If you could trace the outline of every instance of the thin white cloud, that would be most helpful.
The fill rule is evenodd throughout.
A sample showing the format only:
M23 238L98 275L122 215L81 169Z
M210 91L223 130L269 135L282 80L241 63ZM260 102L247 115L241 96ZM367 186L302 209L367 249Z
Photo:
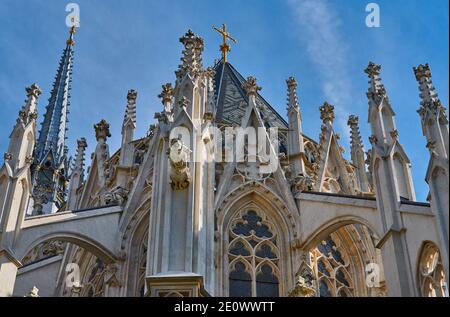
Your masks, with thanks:
M351 106L351 82L346 76L347 70L346 59L349 49L340 31L341 23L333 8L327 0L288 0L289 5L292 10L298 28L296 31L298 37L306 46L307 51L319 74L321 79L322 91L327 101L335 106L336 119L340 129L346 134L348 134L348 128L346 124L348 113L347 109Z

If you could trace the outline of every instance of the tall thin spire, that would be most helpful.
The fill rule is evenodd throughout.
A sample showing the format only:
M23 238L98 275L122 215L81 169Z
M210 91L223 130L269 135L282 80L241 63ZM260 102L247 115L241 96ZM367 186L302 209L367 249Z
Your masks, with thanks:
M369 192L370 190L368 179L365 167L364 146L361 137L359 126L359 118L354 115L350 115L348 121L348 126L350 127L351 145L351 156L352 162L356 169L356 178L360 192Z
M298 100L297 91L297 83L294 77L291 77L286 81L288 89L288 95L287 99L288 103L288 120L289 124L288 143L288 149L289 159L292 163L292 165L294 176L303 175L305 174L305 168L303 160L304 150L302 131L301 113Z
M70 30L70 35L66 42L66 47L63 52L56 75L48 105L47 105L43 123L40 131L35 153L37 161L41 163L46 157L49 151L52 151L56 162L60 162L64 154L66 146L65 144L69 109L70 103L70 94L72 77L73 61L73 56L74 52L73 47L75 43L73 39L75 31L74 26Z
M34 153L34 163L32 168L33 182L33 214L51 213L55 212L61 208L65 202L66 190L66 182L68 178L68 164L66 138L70 100L70 94L72 78L74 46L74 39L75 27L71 27L69 33L69 37L66 41L66 45L61 58L53 86L39 134Z

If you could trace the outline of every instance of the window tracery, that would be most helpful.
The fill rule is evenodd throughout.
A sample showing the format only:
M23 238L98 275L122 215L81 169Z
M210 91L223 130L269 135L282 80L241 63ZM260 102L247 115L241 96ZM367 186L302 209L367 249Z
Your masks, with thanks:
M348 257L344 250L335 241L338 237L333 238L330 236L321 242L311 253L312 264L316 273L319 297L350 297L354 296L354 285L352 268L351 268Z
M138 296L143 297L145 296L145 279L147 260L148 231L144 236L140 245L139 255L138 262L139 263L137 277L138 275L137 283L137 287L136 291Z
M429 243L424 246L420 260L419 267L419 277L422 295L422 296L427 297L448 297L448 287L446 283L446 279L442 262L440 252L436 245Z
M104 287L104 282L106 266L103 261L94 256L92 256L89 267L90 268L87 272L82 283L83 287L83 292L82 297L103 297L105 288Z
M255 211L251 210L237 214L231 223L229 234L228 258L229 262L229 296L234 297L276 297L280 295L280 275L279 264L280 258L279 243L277 233L269 220Z

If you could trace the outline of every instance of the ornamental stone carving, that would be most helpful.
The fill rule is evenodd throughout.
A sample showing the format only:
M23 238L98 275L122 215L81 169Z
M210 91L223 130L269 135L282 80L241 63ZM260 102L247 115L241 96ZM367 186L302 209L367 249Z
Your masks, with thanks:
M171 167L170 178L170 183L173 190L182 190L186 189L189 185L191 181L191 177L189 168L188 164L191 152L189 148L186 147L180 139L172 139L170 142L170 148L168 152Z
M314 185L314 181L313 178L307 175L300 175L296 177L295 176L293 183L293 185L294 193L298 193L306 191L310 191L312 190Z
M126 201L127 200L129 191L122 187L118 186L112 190L105 193L104 197L106 205L119 205L119 206L123 205Z
M246 81L242 86L242 87L246 92L248 96L256 96L259 90L260 91L262 89L261 87L257 85L257 81L255 77L251 76L249 76Z
M101 140L101 139L105 140L109 137L111 137L110 130L109 131L110 126L109 123L106 122L106 120L102 119L100 122L94 125L96 136L97 141Z
M321 116L320 117L321 119L324 123L329 122L333 122L334 118L335 118L334 111L334 106L329 104L328 102L324 102L324 103L320 108L320 112Z
M173 88L171 83L166 83L166 84L162 86L162 92L157 96L160 98L161 98L163 105L166 105L166 103L170 103L172 102L173 94Z
M365 72L369 77L380 76L381 66L376 64L372 62L370 62L368 66L365 70Z

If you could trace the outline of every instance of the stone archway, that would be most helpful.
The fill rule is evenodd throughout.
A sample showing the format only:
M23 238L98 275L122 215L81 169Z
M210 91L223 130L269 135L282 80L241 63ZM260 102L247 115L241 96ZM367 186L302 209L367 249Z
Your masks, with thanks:
M422 245L418 260L417 271L417 278L419 290L419 294L424 297L448 297L449 292L444 269L444 266L442 262L441 252L438 246L433 242L429 241L425 241Z
M385 296L385 287L381 254L380 250L376 249L379 237L364 219L352 216L343 216L332 220L320 227L307 238L301 248L303 255L303 261L298 266L307 266L307 271L315 281L310 284L314 289L314 296L337 297ZM368 281L369 275L374 277ZM304 270L299 274L306 274Z

